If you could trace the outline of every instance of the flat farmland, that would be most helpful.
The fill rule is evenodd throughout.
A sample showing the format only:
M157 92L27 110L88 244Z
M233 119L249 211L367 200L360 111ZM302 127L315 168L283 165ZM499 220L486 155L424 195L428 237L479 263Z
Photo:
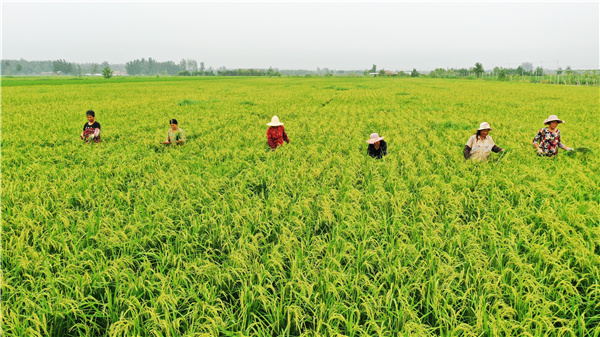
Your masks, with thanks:
M598 88L484 81L414 78L160 78L77 79L2 78L1 153L2 335L7 336L433 336L600 336L600 141ZM553 114L567 122L559 125L565 145L592 151L559 154L556 158L538 158L531 143L545 118ZM491 123L491 136L506 152L483 163L464 160L461 149L483 121ZM266 145L266 125L274 114L281 118L291 142L271 152ZM86 144L78 138L90 108L102 126L102 143ZM366 141L374 131L385 137L389 154L380 161L366 156ZM181 147L160 146L166 136L171 118L177 119L189 142Z

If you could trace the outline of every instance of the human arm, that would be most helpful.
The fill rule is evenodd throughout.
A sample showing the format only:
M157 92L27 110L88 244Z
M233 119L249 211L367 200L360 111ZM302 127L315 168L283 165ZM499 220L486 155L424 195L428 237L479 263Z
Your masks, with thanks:
M290 141L285 131L285 129L284 129L282 134L283 136L284 141L288 143L288 145Z
M542 134L542 130L544 129L540 129L534 138L533 141L533 145L536 149L538 154L543 154L543 150L540 148L539 143L541 140L543 135Z
M567 151L573 151L574 149L567 146L561 142L561 139L560 130L557 138L558 144L558 146L561 148Z
M186 142L186 140L185 135L183 130L180 130L178 134L178 138L176 142L179 144L182 144Z
M470 158L472 149L475 142L475 136L471 136L468 140L463 150L463 154L466 160Z
M493 152L498 153L503 151L505 150L501 148L496 145L494 145L491 150Z
M567 146L562 143L559 143L559 147L567 151L573 151L574 149Z
M463 153L465 160L469 159L471 155L470 153L471 151L471 147L467 145L466 144L463 150Z

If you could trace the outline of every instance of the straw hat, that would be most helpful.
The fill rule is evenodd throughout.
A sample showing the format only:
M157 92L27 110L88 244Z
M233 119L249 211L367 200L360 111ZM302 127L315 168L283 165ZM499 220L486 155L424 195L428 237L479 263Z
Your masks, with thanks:
M370 135L370 139L366 141L369 144L373 144L384 139L384 137L381 137L377 134L379 133L373 133Z
M480 125L479 129L477 129L477 131L486 130L492 130L492 129L489 124L490 123L485 122L482 122Z
M544 122L545 126L546 125L553 121L556 121L560 123L564 123L564 121L559 119L556 115L550 115Z
M265 125L272 126L279 126L285 124L280 122L278 116L273 116L270 123L268 123Z

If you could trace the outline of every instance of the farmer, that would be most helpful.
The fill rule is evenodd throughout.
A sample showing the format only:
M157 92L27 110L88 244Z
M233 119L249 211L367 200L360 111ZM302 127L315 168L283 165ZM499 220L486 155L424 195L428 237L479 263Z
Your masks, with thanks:
M161 144L176 144L180 145L186 142L186 138L185 137L184 132L182 129L178 127L178 123L176 119L171 119L170 122L170 128L167 135L166 141Z
M274 150L279 146L283 144L284 141L289 144L290 141L284 129L283 124L279 120L278 116L273 116L271 122L266 124L270 126L266 134L269 147Z
M543 156L552 157L558 154L558 147L568 151L573 151L573 149L564 145L561 141L561 135L560 130L557 129L558 124L565 122L561 120L555 115L550 115L543 123L548 126L539 130L533 140L533 144L537 150L538 156Z
M487 134L492 130L488 122L482 122L480 126L476 133L469 138L463 150L463 152L465 159L473 158L474 160L483 161L487 160L490 153L492 151L496 153L503 151L503 149L497 146L494 142L492 138Z
M381 137L376 133L372 133L369 140L365 141L369 144L367 150L368 155L374 158L380 159L387 154L387 143L382 139L385 137Z
M81 132L80 138L87 142L92 141L96 143L100 143L101 139L100 135L101 127L99 122L95 121L95 112L92 110L87 110L86 115L88 122L84 124L82 134Z

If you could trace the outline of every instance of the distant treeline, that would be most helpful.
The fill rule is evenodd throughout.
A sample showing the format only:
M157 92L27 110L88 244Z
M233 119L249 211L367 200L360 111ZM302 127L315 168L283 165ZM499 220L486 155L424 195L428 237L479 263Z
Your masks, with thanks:
M373 64L370 70L331 70L327 68L318 68L314 70L280 70L276 68L262 69L228 69L222 66L216 70L211 67L206 68L204 62L199 63L192 59L183 59L178 63L171 61L160 62L151 58L143 58L130 61L124 64L110 64L105 61L101 63L72 63L63 59L48 61L2 60L0 64L1 74L5 76L44 75L70 75L74 76L101 75L103 68L109 68L117 75L144 76L260 76L272 77L277 76L365 76L388 77L470 78L492 80L524 81L541 83L587 85L597 85L600 81L600 74L598 70L573 70L569 67L551 70L535 67L529 62L525 62L515 68L508 68L496 67L492 70L485 70L482 64L478 62L471 68L437 68L429 73L416 70L394 71L379 69Z
M2 60L0 70L1 68L1 75L41 75L58 74L58 73L67 75L82 76L88 74L92 75L101 73L103 68L108 67L112 70L124 73L126 67L122 64L110 64L106 61L101 63L74 63L63 60L29 61L21 59L22 60Z

